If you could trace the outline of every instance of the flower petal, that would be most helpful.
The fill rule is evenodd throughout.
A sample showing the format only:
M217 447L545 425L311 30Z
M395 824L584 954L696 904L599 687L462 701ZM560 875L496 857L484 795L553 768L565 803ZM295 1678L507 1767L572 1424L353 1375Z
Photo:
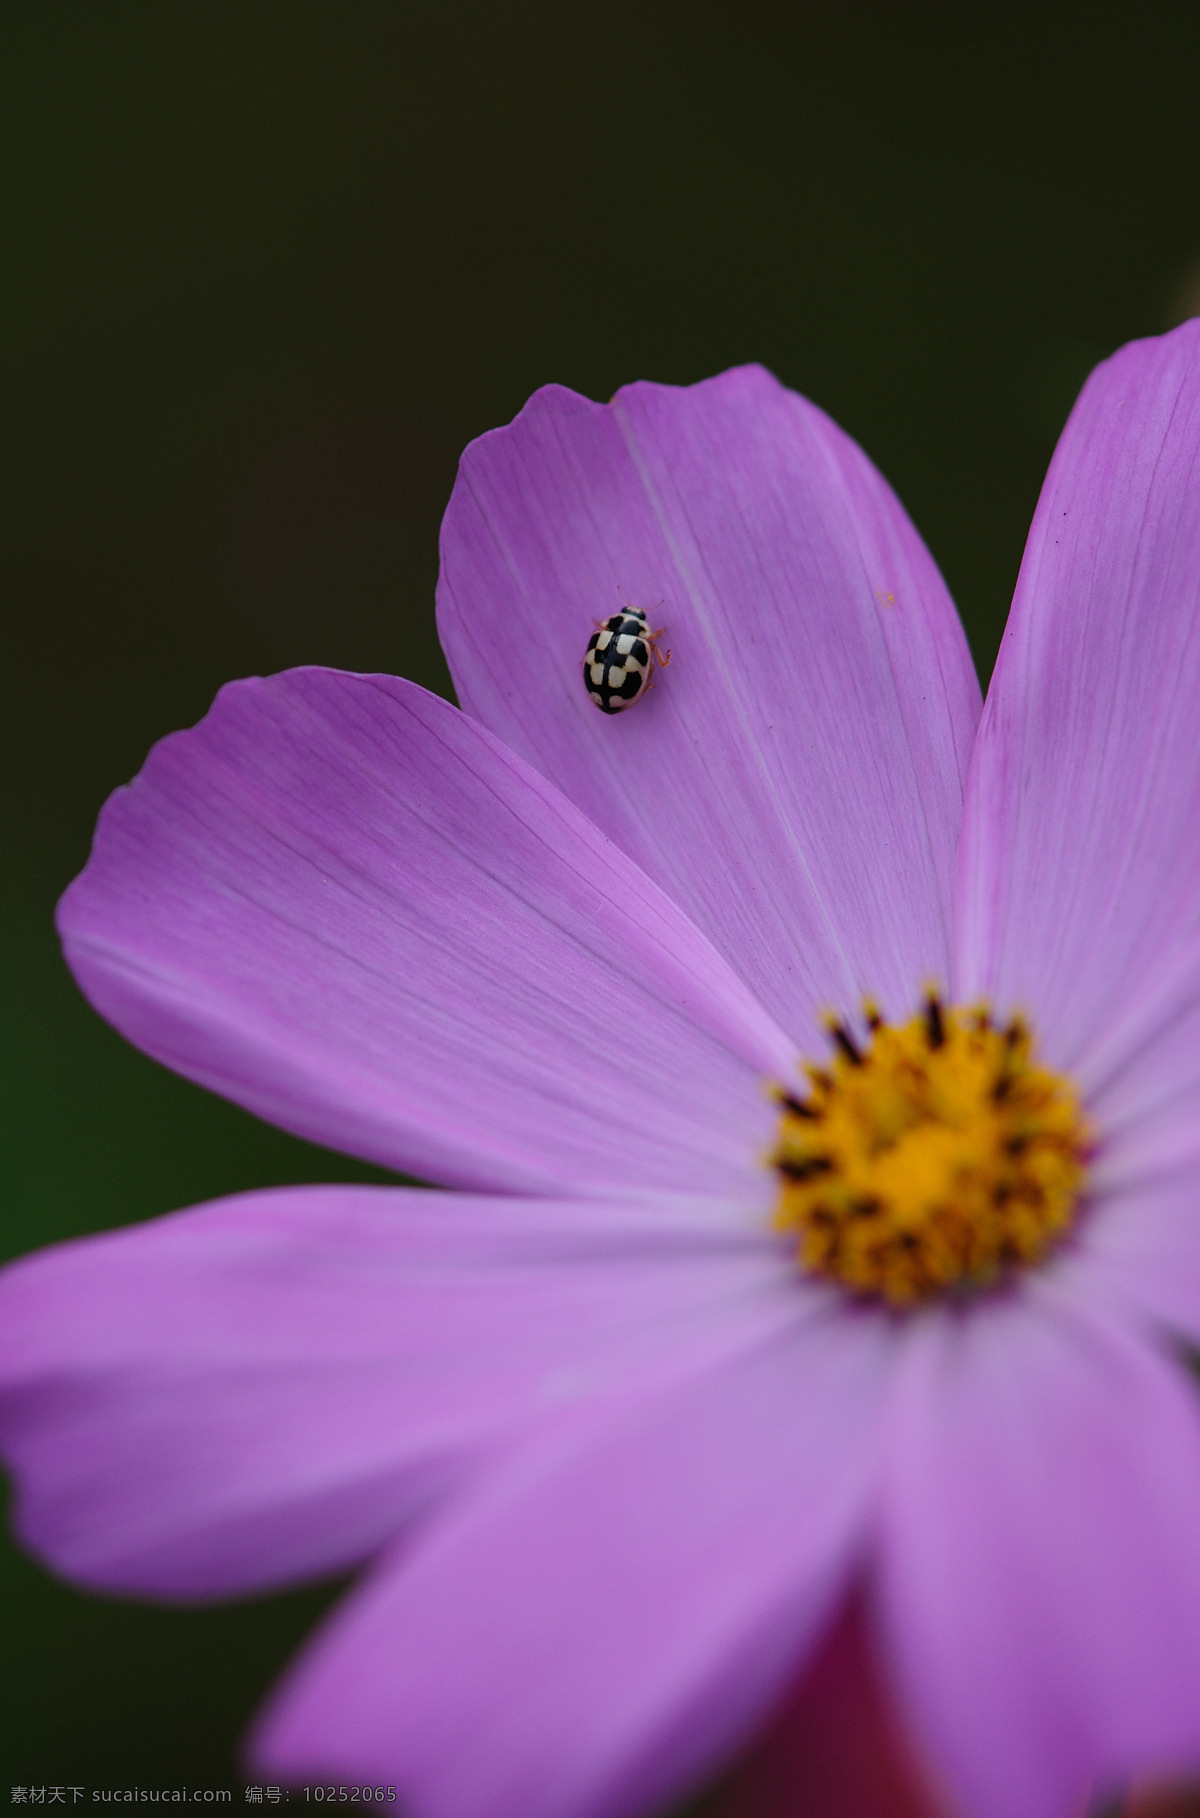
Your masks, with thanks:
M441 635L462 705L553 780L688 911L803 1048L812 1051L814 1007L854 1008L867 990L897 1013L908 1010L925 977L945 978L954 851L980 694L960 625L936 568L893 494L859 449L818 410L755 366L686 389L637 383L600 407L558 386L539 391L512 425L480 438L466 451L443 528L439 613ZM579 669L594 617L619 609L618 587L662 625L673 658L649 698L618 718L601 716L586 696Z
M186 1597L258 1588L357 1563L534 1422L555 1419L636 1371L652 1379L659 1358L709 1349L724 1331L795 1291L793 1266L771 1241L731 1237L727 1209L700 1202L570 1202L475 1199L411 1189L324 1187L248 1195L25 1258L0 1275L0 1435L20 1481L19 1526L28 1543L67 1575L107 1589Z
M886 1323L804 1295L786 1306L781 1325L667 1388L631 1396L603 1419L528 1450L353 1596L286 1682L259 1735L254 1757L272 1777L384 1779L423 1818L612 1818L653 1809L696 1780L751 1730L790 1678L827 1618L861 1536L877 1451L877 1418L892 1340Z
M396 679L306 669L225 688L201 725L155 747L141 776L105 806L90 862L60 904L60 926L71 967L92 1003L129 1038L171 1067L304 1136L449 1185L543 1192L666 1188L768 1201L769 1180L758 1159L772 1126L761 1078L787 1069L793 1050L720 957L651 882L542 778L447 703Z
M1200 323L1194 320L1162 339L1134 343L1097 369L1084 389L1056 451L1034 519L1008 626L980 729L968 790L959 878L961 990L1032 1010L1052 1061L1083 1070L1113 1021L1126 1018L1190 948L1192 987L1200 970L1200 757L1196 705L1200 690ZM1143 1019L1133 1017L1128 1038L1152 1053Z
M1098 1168L1107 1183L1124 1184L1185 1167L1193 1174L1200 1155L1200 940L1182 943L1170 962L1159 959L1153 980L1142 983L1122 1012L1114 1013L1077 1072L1094 1122L1102 1137Z
M889 1412L889 1448L883 1522L883 1591L890 1647L913 1720L972 1818L1077 1818L1087 1799L1131 1779L1155 1778L1200 1765L1200 1551L1195 1542L1200 1503L1200 1410L1183 1374L1153 1349L1084 1314L1045 1278L1017 1297L915 1324Z
M1122 1187L1098 1192L1088 1210L1073 1254L1063 1258L1064 1279L1074 1293L1095 1301L1101 1298L1127 1314L1133 1309L1160 1336L1164 1328L1183 1337L1200 1353L1200 1185L1194 1165Z

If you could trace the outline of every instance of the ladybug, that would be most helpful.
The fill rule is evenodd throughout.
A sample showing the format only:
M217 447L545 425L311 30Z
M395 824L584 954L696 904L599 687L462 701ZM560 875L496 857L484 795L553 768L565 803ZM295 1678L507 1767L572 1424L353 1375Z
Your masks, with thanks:
M596 621L598 628L589 640L583 663L583 678L589 696L603 713L616 714L630 707L646 693L652 684L651 652L661 668L670 661L670 652L662 653L656 645L663 629L650 631L645 610L625 603L620 611L603 621Z

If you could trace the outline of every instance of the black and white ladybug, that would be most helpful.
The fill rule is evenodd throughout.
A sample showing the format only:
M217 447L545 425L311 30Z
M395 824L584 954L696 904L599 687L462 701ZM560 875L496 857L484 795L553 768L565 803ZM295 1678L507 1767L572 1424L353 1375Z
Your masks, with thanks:
M663 629L649 630L646 610L625 603L621 610L603 621L589 640L583 663L583 676L588 695L603 713L616 714L630 707L646 693L652 684L652 654L662 668L670 661L670 652L662 653L657 644Z

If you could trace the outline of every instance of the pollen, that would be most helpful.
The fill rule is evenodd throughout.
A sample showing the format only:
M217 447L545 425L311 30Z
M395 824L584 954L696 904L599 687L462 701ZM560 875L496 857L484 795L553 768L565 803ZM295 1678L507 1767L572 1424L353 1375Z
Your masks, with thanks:
M827 1023L835 1050L827 1065L806 1065L807 1091L777 1093L783 1112L772 1162L781 1180L775 1227L795 1236L799 1260L809 1273L837 1281L853 1294L904 1308L939 1295L976 1291L1042 1259L1072 1226L1083 1185L1090 1134L1071 1080L1035 1062L1030 1028L1018 1017L998 1027L985 1007L948 1008L931 992L921 1013L903 1024L887 1025L870 1004L865 1008L866 1040L839 1019Z

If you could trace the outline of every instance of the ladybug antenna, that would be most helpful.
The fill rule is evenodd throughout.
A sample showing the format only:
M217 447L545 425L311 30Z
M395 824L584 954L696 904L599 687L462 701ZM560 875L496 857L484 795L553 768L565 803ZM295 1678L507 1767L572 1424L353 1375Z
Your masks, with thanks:
M624 592L619 581L617 587L618 594L626 609L631 613L639 615L643 618L647 616L646 609L636 606ZM659 605L663 604L660 600Z

